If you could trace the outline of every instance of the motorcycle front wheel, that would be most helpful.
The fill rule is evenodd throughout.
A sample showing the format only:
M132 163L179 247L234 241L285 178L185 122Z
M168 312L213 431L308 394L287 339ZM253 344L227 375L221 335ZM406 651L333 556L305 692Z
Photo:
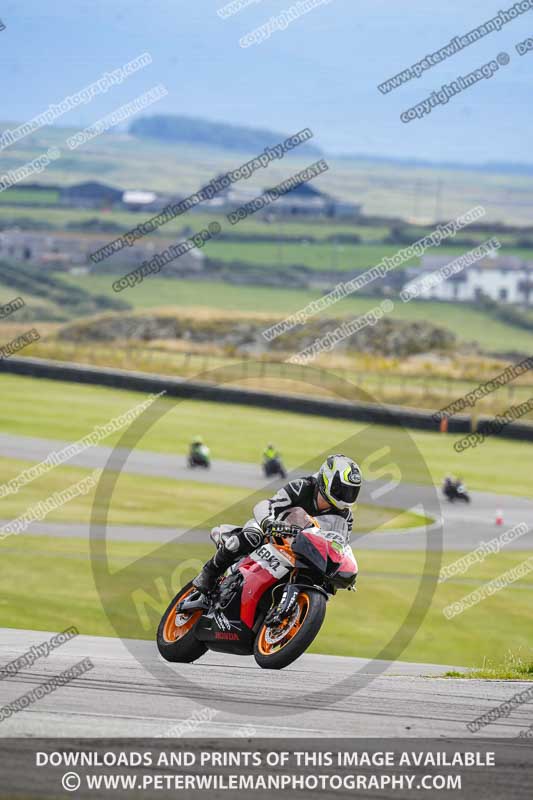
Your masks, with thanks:
M188 663L194 661L206 652L207 647L194 636L194 626L203 613L201 610L180 614L176 614L176 608L179 602L183 601L192 592L197 591L190 582L174 597L164 614L160 622L157 633L157 645L159 652L166 661Z
M326 599L324 595L311 589L301 590L297 597L295 607L286 620L280 625L271 626L263 624L259 630L254 645L254 657L258 665L265 669L281 669L289 665L305 652L317 635L322 625L326 610Z

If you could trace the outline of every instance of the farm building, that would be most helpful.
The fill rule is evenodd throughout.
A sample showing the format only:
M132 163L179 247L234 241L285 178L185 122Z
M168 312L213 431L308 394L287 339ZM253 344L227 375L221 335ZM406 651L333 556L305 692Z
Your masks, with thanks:
M282 195L274 202L267 207L263 213L270 216L305 217L320 217L355 220L361 215L361 205L341 201L324 192L319 190L307 183L301 183L286 193Z
M474 302L484 296L502 303L531 305L533 301L533 262L527 262L517 257L509 256L488 257L469 266L447 278L438 281L424 280L452 262L453 257L442 255L431 255L422 257L421 268L412 268L407 271L409 280L403 288L407 291L417 284L420 288L420 298L459 302Z
M109 208L121 203L123 195L123 191L99 182L86 182L62 188L60 192L60 202L64 205L72 207L96 209L101 208Z
M97 265L90 259L90 254L109 244L110 236L83 235L76 233L66 233L28 232L14 229L2 232L0 236L0 259L12 263L28 263L38 265L51 270L71 271L93 271L113 273L128 268L135 268L168 246L168 242L155 241L149 237L136 243L134 247L125 247ZM177 261L170 264L165 268L166 274L198 272L203 269L204 253L196 248L182 255ZM184 237L180 235L178 242Z

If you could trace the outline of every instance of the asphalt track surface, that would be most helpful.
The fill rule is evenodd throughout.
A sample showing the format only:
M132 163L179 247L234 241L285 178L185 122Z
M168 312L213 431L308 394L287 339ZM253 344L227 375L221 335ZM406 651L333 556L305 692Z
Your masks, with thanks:
M532 530L506 545L506 549L524 550L533 549L533 499L479 492L471 492L472 502L451 504L443 499L436 511L436 519L443 518L443 550L469 551L477 547L482 541L486 542L501 532L495 523L497 512L502 510L505 530L525 521ZM217 460L209 470L192 470L187 467L185 457L138 450L129 454L122 471L135 474L240 487L256 490L272 485L272 492L278 484L268 484L258 465ZM368 534L356 534L354 545L356 549L403 550L424 550L427 546L432 547L432 532L437 532L438 524L404 531L391 531ZM18 436L0 433L0 456L33 462L44 460L52 451L57 451L71 443L57 440ZM207 532L140 526L117 526L106 529L105 536L119 540L166 542L178 537L183 541L198 542L207 541ZM406 483L395 489L394 507L421 511L421 503L433 504L434 488ZM34 522L28 529L28 534L39 535L74 536L88 537L89 525L72 523L68 525L45 522ZM70 459L65 465L92 469L104 467L112 452L112 448L97 445ZM362 502L372 505L386 504L386 500L373 501L366 486L360 496Z
M0 680L0 707L5 705L89 656L95 668L0 723L0 736L41 736L92 737L111 736L174 737L179 736L242 737L434 737L471 736L466 724L526 688L531 688L531 683L449 679L440 677L446 667L395 662L381 676L374 675L384 664L360 659L306 654L282 672L261 670L251 657L234 657L210 652L191 665L169 665L160 658L152 641L130 641L128 649L120 640L101 637L78 636L12 676ZM3 666L36 645L46 642L52 633L0 629L0 661ZM530 704L525 703L480 730L476 736L515 737L531 724ZM339 682L359 669L349 696ZM320 687L326 704L307 700L305 694ZM213 688L218 699L212 701ZM183 679L194 682L184 685Z

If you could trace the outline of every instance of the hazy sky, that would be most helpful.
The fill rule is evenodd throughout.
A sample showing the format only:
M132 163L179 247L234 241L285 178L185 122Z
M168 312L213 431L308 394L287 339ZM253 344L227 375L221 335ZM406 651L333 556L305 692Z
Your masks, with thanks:
M62 125L89 124L160 82L170 91L150 112L173 112L291 132L310 126L318 143L331 152L338 152L479 162L487 160L533 162L531 146L533 52L519 57L514 46L533 34L533 9L388 95L381 95L376 85L511 6L510 0L426 0L331 0L298 17L284 30L275 30L265 42L242 48L238 39L296 4L290 0L259 0L226 20L217 15L225 0L4 0L0 16L7 29L0 32L0 56L3 80L2 119L24 121L146 50L153 56L153 64L92 102L63 116ZM503 52L512 58L509 64L420 119L404 124L399 115L449 82L476 69Z

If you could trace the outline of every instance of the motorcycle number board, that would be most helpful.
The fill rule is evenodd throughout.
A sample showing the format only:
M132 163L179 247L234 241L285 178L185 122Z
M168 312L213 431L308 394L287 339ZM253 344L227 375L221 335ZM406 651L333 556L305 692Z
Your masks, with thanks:
M277 578L283 577L292 566L291 561L283 554L270 544L264 544L250 554L250 558L259 564L272 575Z

